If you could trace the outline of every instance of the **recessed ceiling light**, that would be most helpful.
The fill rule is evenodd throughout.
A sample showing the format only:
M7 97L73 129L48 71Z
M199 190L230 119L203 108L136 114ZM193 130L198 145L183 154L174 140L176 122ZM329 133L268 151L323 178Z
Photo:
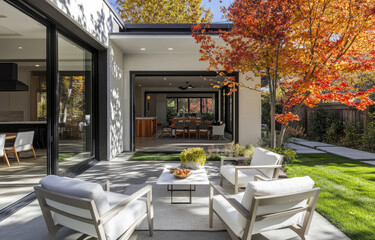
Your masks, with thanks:
M167 80L166 76L165 78L164 76L164 80Z
M169 51L173 51L175 49L171 48L168 48Z
M35 67L40 67L40 65L38 64L36 64Z
M23 47L21 46L19 46L18 49L23 49Z
M173 83L169 83L170 87L172 84Z
M140 48L141 51L146 51L146 48Z
M141 87L143 85L139 84L138 83L138 87Z

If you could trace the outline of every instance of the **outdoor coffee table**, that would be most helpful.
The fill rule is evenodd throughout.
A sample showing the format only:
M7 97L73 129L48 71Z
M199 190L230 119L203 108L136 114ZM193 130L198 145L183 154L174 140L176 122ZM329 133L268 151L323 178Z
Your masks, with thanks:
M208 177L204 166L197 170L191 170L192 174L188 178L182 179L177 178L167 169L170 167L178 167L181 165L179 164L170 164L166 165L164 169L157 182L158 185L167 185L167 189L171 194L171 204L192 204L192 191L196 191L196 185L209 185ZM185 202L179 202L173 201L173 193L179 191L189 192L189 201ZM184 187L188 186L188 188L176 188L176 186L180 186Z

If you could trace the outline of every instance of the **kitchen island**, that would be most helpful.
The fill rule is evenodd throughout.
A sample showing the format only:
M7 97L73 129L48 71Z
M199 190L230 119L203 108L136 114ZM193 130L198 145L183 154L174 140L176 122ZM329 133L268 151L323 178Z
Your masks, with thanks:
M136 137L150 137L156 134L157 128L157 118L155 117L139 117L135 119L135 133Z

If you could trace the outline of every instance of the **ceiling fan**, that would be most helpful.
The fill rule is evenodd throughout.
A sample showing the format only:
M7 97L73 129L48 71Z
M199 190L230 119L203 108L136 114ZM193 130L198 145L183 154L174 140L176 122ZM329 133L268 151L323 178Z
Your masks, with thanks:
M182 90L184 90L194 88L190 83L189 85L189 81L188 83L187 81L185 86L179 86L178 88Z

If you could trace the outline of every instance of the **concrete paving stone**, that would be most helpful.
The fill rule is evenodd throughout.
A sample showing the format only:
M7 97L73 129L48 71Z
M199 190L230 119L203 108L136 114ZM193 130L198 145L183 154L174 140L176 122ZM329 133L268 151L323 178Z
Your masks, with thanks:
M296 151L296 153L301 154L317 154L326 153L322 151L321 151L311 148L307 147L292 143L288 143L287 146L292 149Z
M362 162L373 165L375 165L375 161L360 161Z
M299 141L301 142L297 142L295 143L303 146L312 148L325 147L335 147L335 145L329 144L313 141Z
M343 147L333 146L335 147L317 147L317 149L340 156L346 157L355 160L375 160L375 154L354 149Z

